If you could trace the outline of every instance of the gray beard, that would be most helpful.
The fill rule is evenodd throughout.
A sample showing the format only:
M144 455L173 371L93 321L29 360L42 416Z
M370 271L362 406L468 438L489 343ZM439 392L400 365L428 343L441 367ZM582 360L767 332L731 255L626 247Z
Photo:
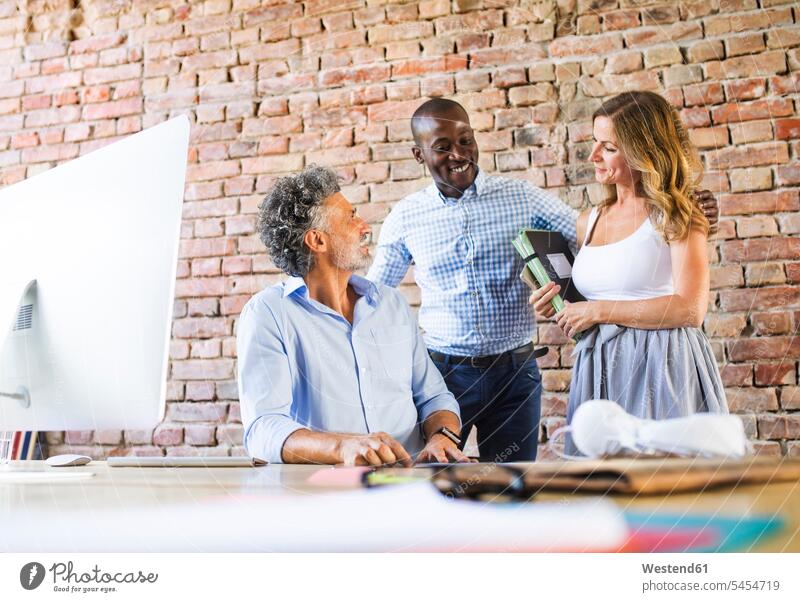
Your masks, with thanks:
M335 266L342 270L352 272L368 267L371 262L371 255L361 255L361 246L349 248L346 252L339 248L335 249L334 256Z

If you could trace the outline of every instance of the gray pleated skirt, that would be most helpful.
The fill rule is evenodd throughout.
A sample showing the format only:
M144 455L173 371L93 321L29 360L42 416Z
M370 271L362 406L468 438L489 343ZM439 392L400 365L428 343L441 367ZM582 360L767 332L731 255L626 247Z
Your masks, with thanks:
M720 374L708 340L703 332L696 328L682 328L651 330L621 327L613 324L601 324L585 332L574 351L576 360L573 369L567 412L568 424L580 403L594 399L607 399L617 402L629 413L640 418L661 419L685 416L700 412L729 413ZM565 442L565 452L574 455L578 453L568 435Z

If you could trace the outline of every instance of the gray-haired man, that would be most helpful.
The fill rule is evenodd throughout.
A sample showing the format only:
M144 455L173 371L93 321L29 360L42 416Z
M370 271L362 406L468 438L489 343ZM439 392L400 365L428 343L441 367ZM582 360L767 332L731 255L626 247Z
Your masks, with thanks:
M420 461L467 461L458 447L461 426L458 405L428 355L415 320L404 298L392 288L374 284L352 272L368 265L371 260L368 247L370 229L340 191L336 175L330 169L312 166L297 175L280 178L259 208L258 231L272 259L290 278L253 296L239 317L237 339L240 401L245 432L244 443L250 455L273 462L369 464L410 463L413 455Z

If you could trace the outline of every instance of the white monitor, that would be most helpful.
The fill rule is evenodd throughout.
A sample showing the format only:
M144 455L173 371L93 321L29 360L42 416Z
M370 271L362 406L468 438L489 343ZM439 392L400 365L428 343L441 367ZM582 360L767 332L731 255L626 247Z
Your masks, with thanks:
M153 428L164 417L169 346L189 134L188 118L178 117L0 191L0 395L0 429L39 430L140 429Z

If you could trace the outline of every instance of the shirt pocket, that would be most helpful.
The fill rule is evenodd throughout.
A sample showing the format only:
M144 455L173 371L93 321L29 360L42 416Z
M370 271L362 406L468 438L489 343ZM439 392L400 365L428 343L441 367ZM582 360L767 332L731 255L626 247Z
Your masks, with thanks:
M393 389L411 390L414 336L410 325L395 325L393 326L373 327L371 331L373 344L375 348L374 356L376 360L373 375L379 381L387 381L392 384Z

